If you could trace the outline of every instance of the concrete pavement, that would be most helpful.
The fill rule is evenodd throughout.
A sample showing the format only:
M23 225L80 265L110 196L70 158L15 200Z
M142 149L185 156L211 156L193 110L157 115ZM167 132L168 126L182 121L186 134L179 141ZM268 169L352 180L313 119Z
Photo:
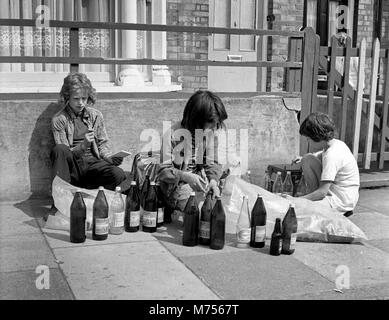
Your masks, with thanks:
M234 234L227 234L225 249L216 251L203 246L185 247L181 244L182 229L180 220L174 220L172 224L166 225L155 234L141 232L124 234L117 236L111 235L103 242L93 241L89 232L85 244L72 244L66 231L45 229L42 217L48 213L51 204L50 200L29 200L17 203L0 203L0 299L7 299L162 299L214 300L223 299L389 299L389 187L374 189L361 189L360 199L354 215L349 218L365 232L370 240L363 244L333 244L298 242L294 255L274 257L268 254L269 242L264 249L239 249L234 246ZM347 266L350 271L350 289L335 290L338 266ZM42 288L42 270L46 265L49 271L49 289Z

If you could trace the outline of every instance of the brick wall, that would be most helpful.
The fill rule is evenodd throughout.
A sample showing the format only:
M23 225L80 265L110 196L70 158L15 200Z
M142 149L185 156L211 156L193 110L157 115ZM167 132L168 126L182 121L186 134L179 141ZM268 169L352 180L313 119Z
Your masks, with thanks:
M208 27L209 23L209 0L167 0L167 25L197 26L203 26ZM195 33L179 33L167 32L167 59L176 59L193 60L195 59L208 60L208 35ZM208 86L208 72L206 66L170 66L169 69L172 74L172 81L182 83L183 91L195 91L199 89L206 89Z
M269 0L269 15L274 15L274 21L268 23L268 28L272 30L293 31L299 30L299 29L303 24L304 4L304 0ZM288 57L288 37L280 37L268 37L268 60L277 61L287 61ZM267 91L283 91L284 83L284 68L269 68L267 76Z

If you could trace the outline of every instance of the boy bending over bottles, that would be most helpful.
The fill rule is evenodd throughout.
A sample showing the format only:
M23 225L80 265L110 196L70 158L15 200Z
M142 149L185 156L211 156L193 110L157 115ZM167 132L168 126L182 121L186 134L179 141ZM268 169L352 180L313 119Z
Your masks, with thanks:
M92 107L96 101L96 95L95 91L86 75L81 73L71 73L65 79L60 94L60 102L64 108L56 114L52 120L52 130L56 146L54 148L51 153L51 158L54 175L57 175L64 180L74 185L90 189L95 189L101 186L110 190L115 190L115 187L121 184L126 178L124 171L118 167L124 159L120 157L112 157L108 145L108 138L101 112Z
M187 201L192 191L203 192L212 190L214 197L221 195L218 186L219 180L222 174L222 166L217 161L217 137L214 141L217 131L225 128L224 123L228 116L223 103L218 96L209 91L197 91L188 100L184 109L182 120L172 125L170 132L168 130L163 139L161 157L161 164L158 176L166 205L165 210L165 217L170 221L169 217L166 217L166 212L170 213L176 210L183 212ZM203 134L208 138L196 139L196 135ZM205 142L200 148L199 141ZM183 142L181 137L184 137Z
M310 114L303 122L300 127L299 133L307 138L311 147L315 150L321 150L314 153L309 153L294 160L295 163L301 161L303 173L307 183L308 193L302 197L314 201L319 201L328 206L337 210L347 216L351 215L358 201L360 180L359 179L359 171L356 160L347 145L342 141L334 138L335 125L332 119L327 115L323 113L316 112Z

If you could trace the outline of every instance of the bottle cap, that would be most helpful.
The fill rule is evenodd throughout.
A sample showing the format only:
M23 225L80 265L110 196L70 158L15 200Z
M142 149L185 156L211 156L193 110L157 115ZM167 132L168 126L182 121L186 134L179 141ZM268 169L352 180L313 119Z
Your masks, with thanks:
M291 171L287 171L287 174L291 174Z
M281 172L279 171L278 170L277 175L281 175Z
M262 195L258 193L257 196L257 198L262 198Z
M294 203L290 203L290 207L293 208L295 208L295 204Z
M116 192L120 192L121 191L121 187L119 186L118 185L115 189Z
M81 193L82 192L81 189L76 189L76 192Z
M104 187L103 186L99 186L98 190L104 190Z
M195 196L196 195L194 191L193 190L190 194L190 196Z
M155 181L151 181L150 184L151 185L155 185Z
M134 181L131 181L131 185L136 185L136 181L132 180Z

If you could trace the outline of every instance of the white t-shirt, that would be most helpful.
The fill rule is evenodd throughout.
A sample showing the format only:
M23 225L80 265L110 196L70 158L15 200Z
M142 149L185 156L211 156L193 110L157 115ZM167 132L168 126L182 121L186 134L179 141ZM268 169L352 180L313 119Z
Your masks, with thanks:
M333 208L335 208L340 211L346 212L354 209L358 201L359 195L359 187L360 183L359 176L359 171L357 163L353 155L347 145L342 141L335 139L333 139L330 146L322 152L322 168L321 181L329 181L333 182L330 187L329 193L326 197Z

